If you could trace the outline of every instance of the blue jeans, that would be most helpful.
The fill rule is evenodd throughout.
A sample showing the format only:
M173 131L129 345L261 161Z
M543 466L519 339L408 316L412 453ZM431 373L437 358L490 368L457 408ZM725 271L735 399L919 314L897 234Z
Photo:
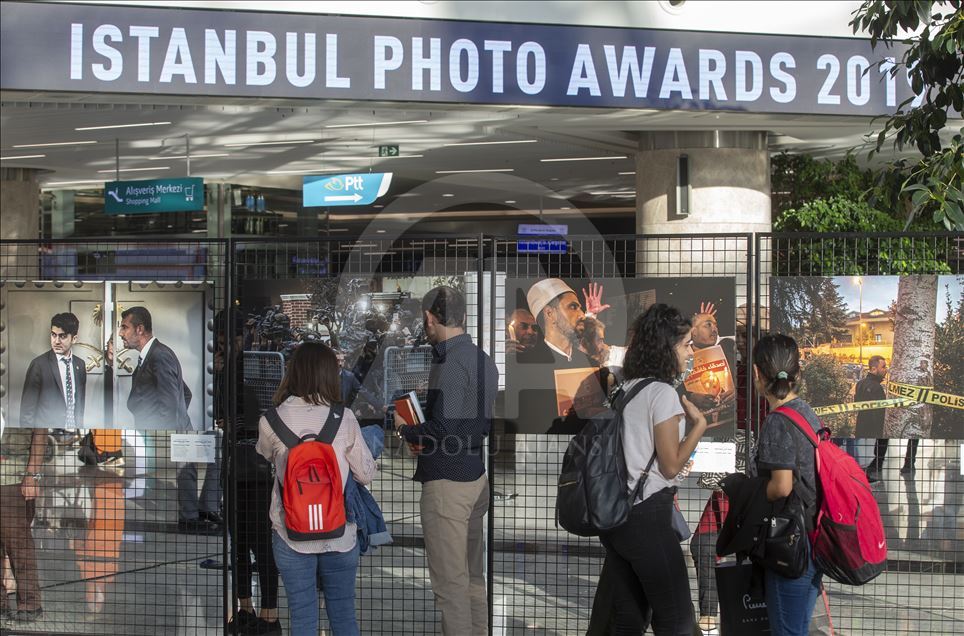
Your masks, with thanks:
M816 600L820 592L822 573L810 558L808 568L804 575L796 579L788 579L768 570L765 573L765 589L767 608L772 636L807 636Z
M327 616L333 636L356 636L360 633L355 614L355 581L359 558L358 544L350 551L305 554L294 551L276 532L272 532L272 541L275 560L287 594L290 617L290 636L316 636L318 632L319 617L318 586L323 591Z

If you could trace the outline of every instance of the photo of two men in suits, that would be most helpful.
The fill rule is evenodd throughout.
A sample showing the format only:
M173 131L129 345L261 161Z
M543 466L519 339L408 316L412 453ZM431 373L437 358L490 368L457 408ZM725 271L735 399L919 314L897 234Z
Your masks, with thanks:
M87 377L85 362L71 351L78 337L79 320L73 313L63 312L51 317L49 335L50 349L30 361L25 375L20 406L20 427L5 429L2 439L3 460L0 466L0 553L9 556L17 589L17 610L8 610L6 585L0 578L0 610L19 624L29 624L42 617L43 611L34 543L30 528L36 512L36 502L40 492L48 429L72 430L84 426Z

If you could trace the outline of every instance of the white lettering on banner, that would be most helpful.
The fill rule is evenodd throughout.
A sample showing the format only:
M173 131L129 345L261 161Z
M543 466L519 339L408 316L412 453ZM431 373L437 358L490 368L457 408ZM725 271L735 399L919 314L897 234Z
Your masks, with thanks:
M297 57L298 49L298 34L294 32L287 32L286 37L286 77L293 86L300 87L305 87L310 85L314 82L316 70L316 36L312 33L305 34L304 59L304 72L299 75L298 70L299 62Z
M601 94L592 57L591 49L589 44L579 44L576 53L572 68L569 85L567 91L567 95L577 95L581 89L588 89L591 96L598 96Z
M782 91L776 87L770 87L770 95L773 100L778 103L792 103L796 97L796 81L792 74L783 70L783 67L790 69L796 68L796 64L795 60L791 54L784 52L778 52L770 59L770 74L775 80L783 83L785 87Z
M374 64L373 87L383 91L386 87L386 72L400 68L404 59L404 48L401 41L397 38L392 36L375 36L374 37ZM386 52L391 49L391 56L386 57Z
M70 80L83 80L83 34L84 30L82 24L74 23L71 26L70 70Z
M450 49L449 60L449 79L454 89L460 92L469 92L475 89L478 83L479 71L479 54L478 49L472 41L467 39L460 39L455 41ZM462 76L462 53L466 54L467 62L465 66L466 76L463 81Z
M818 94L818 104L840 105L840 95L832 95L831 91L839 75L840 69L839 62L835 55L825 54L820 56L817 61L817 70L828 69L828 74Z
M420 99L412 93L430 93L441 101L454 101L456 95L471 94L474 102L498 102L507 91L517 97L542 95L551 87L548 103L615 106L669 108L745 108L752 102L763 112L825 112L878 113L894 108L907 94L903 82L913 89L904 68L897 79L895 55L878 64L870 49L863 53L851 42L820 47L821 39L808 46L785 43L761 51L748 35L737 50L714 40L710 48L699 48L700 40L679 40L682 46L670 47L663 35L654 35L651 45L602 43L591 34L579 32L580 41L485 39L481 25L467 25L464 35L456 23L441 31L426 27L417 36L369 34L372 48L361 56L357 48L369 45L356 35L300 29L223 29L153 23L139 14L137 19L122 25L75 21L69 23L69 64L57 80L73 80L74 90L97 90L98 83L114 82L114 91L153 92L153 84L190 86L202 82L210 94L227 87L226 94L261 94L257 87L273 87L264 94L289 96L320 97L325 90L350 90L362 82L359 99L371 99L365 89L383 93L389 88L402 99ZM371 55L372 68L363 70L358 61ZM491 85L483 80L483 64L491 73ZM916 94L912 103L919 106L925 96ZM871 81L875 65L881 81ZM324 82L320 76L324 54ZM563 76L550 78L550 71Z
M98 79L104 81L113 81L118 79L123 71L123 57L121 52L109 45L107 40L120 42L124 39L119 27L110 24L97 27L93 34L93 47L95 52L107 58L110 62L109 66L99 63L92 65L93 74Z
M494 40L485 40L483 46L484 50L492 53L492 93L501 95L504 91L504 53L511 51L512 43L508 41Z
M632 81L634 97L645 98L648 92L655 50L651 45L644 48L643 61L642 67L640 67L635 46L623 46L622 59L617 61L615 45L604 45L603 49L606 58L612 92L614 96L625 97L627 79Z
M726 72L726 61L722 51L710 49L699 49L699 99L707 102L710 98L710 85L712 84L717 101L727 101L726 93L722 81ZM713 67L709 66L712 61Z
M546 82L546 55L542 46L532 41L527 41L519 47L516 58L516 71L518 85L521 91L529 95L535 95L542 91ZM533 80L529 81L529 59L531 55L534 65Z
M688 100L692 100L692 92L681 49L677 48L671 48L667 59L667 63L663 78L659 95L660 99L669 99L673 92L679 92L682 98Z
M197 84L196 76L184 28L173 28L159 80L162 83L169 83L175 74L182 75L186 84Z
M219 70L225 83L233 86L236 82L236 30L225 30L223 46L214 29L205 29L205 67L204 84L217 84L217 74Z
M326 73L325 84L327 88L350 88L351 84L349 77L338 77L338 38L337 34L326 34Z
M419 91L423 90L424 71L429 70L430 91L441 91L441 38L429 38L429 57L424 57L423 37L412 37L412 90Z
M150 76L151 39L159 37L159 28L148 26L134 26L132 25L129 30L130 35L137 40L138 46L138 58L137 65L138 73L137 80L140 82L150 82Z
M276 74L276 66L274 58L276 51L276 39L271 33L260 31L248 31L246 41L246 84L253 86L266 86L274 82Z
M870 96L869 79L870 81L869 72L870 63L864 56L852 56L847 63L847 86L848 100L855 105L863 105L869 102Z
M886 105L891 107L896 106L896 85L895 78L893 74L893 70L895 66L895 58L891 57L887 57L884 62L880 64L879 70L883 75L885 85L886 101Z
M735 69L736 77L735 100L740 101L756 101L762 95L764 82L762 61L759 55L754 52L738 50L735 54ZM747 63L751 68L751 74L746 73ZM748 85L748 79L752 81L752 89Z

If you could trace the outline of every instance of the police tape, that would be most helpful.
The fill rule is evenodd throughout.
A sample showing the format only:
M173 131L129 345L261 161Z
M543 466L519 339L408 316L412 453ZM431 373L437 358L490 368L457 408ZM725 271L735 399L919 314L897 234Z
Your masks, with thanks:
M813 408L814 412L819 416L842 414L893 407L909 406L915 404L915 401L907 398L894 398L888 399L838 404Z
M924 387L891 381L887 381L887 392L896 396L900 399L908 399L918 403L942 406L964 410L964 396L960 396L936 391L929 387Z

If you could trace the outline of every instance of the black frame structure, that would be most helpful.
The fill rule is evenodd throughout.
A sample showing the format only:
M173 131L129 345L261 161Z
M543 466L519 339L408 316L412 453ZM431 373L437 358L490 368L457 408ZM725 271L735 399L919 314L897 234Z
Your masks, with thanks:
M237 306L246 285L296 278L428 278L435 284L460 280L467 297L471 334L500 364L506 278L572 277L598 279L735 277L743 360L751 359L754 337L767 331L769 279L773 276L920 274L937 261L943 273L964 274L964 242L959 234L867 235L735 234L566 237L566 254L534 254L520 251L516 237L377 235L291 241L273 239L29 241L0 241L0 280L6 285L93 280L173 281L181 271L214 284L217 321L205 326L215 348L217 332L239 337ZM83 511L81 515L47 515L34 525L46 617L30 626L3 625L13 633L76 633L82 619L84 632L94 634L223 633L228 609L236 605L227 528L215 537L176 533L176 468L168 459L164 432L143 434L147 470L141 476L129 456L123 471L96 471L79 481L74 449L57 448L45 471L51 476L45 487L64 486L63 499L44 499L41 505ZM487 457L491 494L486 538L491 633L585 634L604 552L598 542L570 536L554 525L555 480L568 437L543 435L507 435L497 422ZM904 480L885 479L878 493L897 547L882 578L860 589L827 584L834 625L840 634L954 633L964 629L962 568L964 537L959 524L962 482L949 451L961 442L947 442L942 466L916 479L916 505ZM428 578L418 512L418 488L410 479L415 463L388 434L373 492L382 507L395 542L361 558L356 588L359 623L364 633L420 634L438 632L438 620ZM222 459L229 460L235 447L238 379L231 363L213 386L227 426L221 439ZM75 546L84 539L121 543L101 549L117 556L111 569L81 570ZM709 493L690 478L678 495L686 519L695 528ZM114 488L112 503L126 508L121 530L97 519L95 492L106 484ZM228 517L237 509L233 462L226 461L224 500ZM106 600L95 613L88 592L94 581L107 581ZM756 406L748 365L741 366L741 398ZM745 408L744 427L758 429L762 414L757 408ZM226 360L237 354L234 337L223 338ZM951 524L927 539L927 522ZM916 543L906 539L915 524L921 537ZM691 586L696 600L695 575L690 569ZM284 594L280 613L286 627ZM125 452L136 453L125 441Z

